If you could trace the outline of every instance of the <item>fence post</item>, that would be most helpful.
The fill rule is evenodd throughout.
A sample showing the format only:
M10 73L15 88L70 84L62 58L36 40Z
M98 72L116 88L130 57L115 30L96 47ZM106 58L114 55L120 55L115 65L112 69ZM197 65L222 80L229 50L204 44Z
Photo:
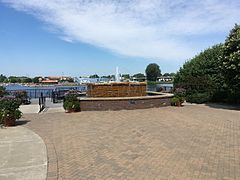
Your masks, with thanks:
M44 110L45 106L45 102L46 100L44 96L43 98L43 94L41 91L41 94L39 98L39 104L40 108L39 113Z

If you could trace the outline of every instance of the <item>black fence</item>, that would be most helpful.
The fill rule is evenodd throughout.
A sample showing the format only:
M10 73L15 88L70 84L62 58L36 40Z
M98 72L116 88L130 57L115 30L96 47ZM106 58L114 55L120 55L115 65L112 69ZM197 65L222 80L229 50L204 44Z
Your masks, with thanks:
M22 90L6 90L11 94L13 94L18 91L26 91L29 98L37 98L41 97L42 94L44 97L51 98L53 90L54 89L24 89Z
M52 94L52 102L54 103L58 103L63 101L65 93L69 91L70 90L55 90L57 91L53 91Z
M39 104L40 108L39 112L43 111L45 109L46 105L46 96L45 98L41 92L41 96L39 98Z
M7 90L11 95L17 91L26 91L29 98L37 98L41 97L41 95L47 98L53 98L53 92L60 91L65 92L69 90L78 90L82 92L86 92L87 90L87 86L85 85L81 85L83 86L64 86L60 87L44 88L39 88L23 89L11 90ZM62 96L62 95L63 94L59 95Z

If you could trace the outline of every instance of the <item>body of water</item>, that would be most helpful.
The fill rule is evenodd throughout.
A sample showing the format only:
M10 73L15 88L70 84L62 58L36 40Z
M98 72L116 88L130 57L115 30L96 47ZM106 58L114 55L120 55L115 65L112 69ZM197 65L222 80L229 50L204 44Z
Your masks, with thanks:
M49 86L25 86L18 84L10 84L5 86L7 91L12 92L21 90L26 91L29 97L32 98L38 98L41 96L41 92L45 97L51 97L53 91L64 90L78 90L82 92L86 92L87 90L87 85L69 86L53 86L55 85ZM148 91L158 91L161 89L165 91L166 92L171 92L171 91L173 88L173 84L157 84L153 85L148 85L147 88Z
M51 97L53 91L64 90L78 90L82 92L86 92L87 91L87 87L86 85L72 86L37 86L25 86L17 84L10 84L5 86L7 91L10 92L18 91L21 90L26 91L29 97L32 98L39 98L41 96L41 92L45 97Z
M148 91L158 91L163 90L165 92L171 92L173 89L173 84L155 84L151 85L148 85L147 88Z

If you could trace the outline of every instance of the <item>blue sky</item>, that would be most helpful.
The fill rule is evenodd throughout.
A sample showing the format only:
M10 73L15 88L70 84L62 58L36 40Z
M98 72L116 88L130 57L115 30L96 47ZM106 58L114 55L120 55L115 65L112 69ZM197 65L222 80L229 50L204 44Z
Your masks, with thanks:
M216 43L223 42L231 28L240 21L240 2L231 0L226 1L218 0L206 0L202 2L194 0L190 2L186 0L178 0L174 1L166 0L124 0L120 1L110 0L57 0L0 0L0 73L8 75L25 75L29 76L46 75L66 75L75 76L95 74L103 75L114 74L117 65L122 73L128 73L133 74L144 71L147 65L152 62L159 64L161 68L162 72L176 72L181 65L187 60L195 55L202 50L211 46Z

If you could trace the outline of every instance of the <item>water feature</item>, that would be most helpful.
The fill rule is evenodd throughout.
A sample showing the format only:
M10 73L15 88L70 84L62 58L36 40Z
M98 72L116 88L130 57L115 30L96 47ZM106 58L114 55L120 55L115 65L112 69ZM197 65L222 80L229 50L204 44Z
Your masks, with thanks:
M115 76L116 76L115 80L116 82L120 82L120 76L118 67L116 67L116 72Z
M154 92L150 92L146 93L146 83L126 82L114 82L107 84L89 84L88 86L87 97L79 97L80 103L81 111L97 111L114 110L118 110L129 109L127 110L136 109L141 109L157 107L169 106L171 101L170 101L174 94Z

